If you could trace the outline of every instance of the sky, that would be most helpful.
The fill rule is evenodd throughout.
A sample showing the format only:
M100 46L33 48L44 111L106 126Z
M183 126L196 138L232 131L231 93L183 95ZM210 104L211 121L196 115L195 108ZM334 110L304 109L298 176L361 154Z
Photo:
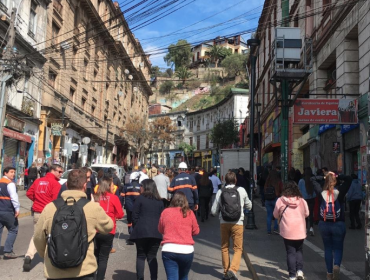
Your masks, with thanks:
M257 27L259 17L263 7L264 0L157 0L144 0L148 3L143 4L137 8L127 12L125 16L136 38L138 38L145 52L151 54L150 59L153 66L158 66L162 68L169 68L163 59L165 50L170 44L174 44L180 39L185 39L192 44L222 36L240 33L250 31L242 36L246 40L250 38L251 31ZM171 2L175 3L169 8L176 9L184 5L188 5L155 22L143 27L136 27L150 18L146 17L140 19L139 15L133 13L145 11L145 5L154 4L160 2ZM119 2L122 11L126 10L138 3L143 2L143 0L128 0ZM147 10L153 12L153 6L147 6ZM161 14L164 10L157 12L154 16Z

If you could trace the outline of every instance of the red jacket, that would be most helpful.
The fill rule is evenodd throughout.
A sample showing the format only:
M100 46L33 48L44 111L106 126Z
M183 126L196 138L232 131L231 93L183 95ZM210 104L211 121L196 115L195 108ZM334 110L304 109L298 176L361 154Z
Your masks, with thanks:
M162 212L158 226L159 232L163 234L163 239L161 244L170 243L185 245L193 245L194 243L192 236L198 235L200 231L196 218L193 211L189 211L185 219L179 207L171 207L166 209Z
M53 201L53 200L57 199L59 191L61 187L60 183L59 183L57 178L51 173L47 173L45 177L40 178L34 181L34 182L27 192L26 194L29 199L33 201L33 205L32 207L34 212L41 213L46 205Z
M124 215L121 204L118 197L115 195L110 193L106 193L106 196L101 198L99 202L100 206L103 208L106 213L113 221L114 225L113 230L109 233L111 234L115 234L116 230L116 219L122 219Z

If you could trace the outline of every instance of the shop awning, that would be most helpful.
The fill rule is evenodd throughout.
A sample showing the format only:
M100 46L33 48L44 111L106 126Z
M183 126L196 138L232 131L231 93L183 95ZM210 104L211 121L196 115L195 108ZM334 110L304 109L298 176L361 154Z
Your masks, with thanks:
M3 128L3 132L4 136L15 139L21 141L29 143L33 142L32 141L31 137L27 135L11 130L7 128Z
M269 153L273 151L275 149L281 147L281 143L273 143L269 144L269 145L265 147L264 152L265 153Z

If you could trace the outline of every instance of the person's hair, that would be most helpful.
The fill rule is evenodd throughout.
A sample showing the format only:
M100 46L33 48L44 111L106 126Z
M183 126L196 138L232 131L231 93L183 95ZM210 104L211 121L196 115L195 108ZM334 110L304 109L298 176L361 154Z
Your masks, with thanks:
M140 166L139 171L146 170L146 167L144 166Z
M104 175L104 170L102 169L101 168L98 172L97 177L99 181Z
M112 183L112 179L109 177L104 175L101 179L98 186L97 191L94 195L94 199L95 201L99 201L103 198L101 197L105 197L108 192L110 192L110 188Z
M57 171L58 168L63 169L63 167L61 165L57 164L53 164L50 166L50 170Z
M290 180L284 184L284 188L282 192L282 196L289 197L298 197L302 198L302 195L298 187L298 186L295 181L291 180Z
M86 167L81 167L80 169L87 173L90 172L90 174L92 174L92 170L90 168Z
M208 172L204 171L203 175L201 177L199 182L201 186L202 185L205 186L209 184L210 181Z
M324 174L322 170L323 169L318 169L316 173L317 176L323 176Z
M241 167L237 170L241 173L241 175L245 176L244 175L245 173L245 169Z
M358 179L358 176L355 174L351 174L352 179Z
M3 171L3 175L6 175L4 174L9 173L10 170L16 170L16 168L12 167L8 167L10 166L6 167L5 167Z
M165 172L165 169L163 167L159 167L157 170L158 172L163 173Z
M328 172L328 173L325 178L325 182L324 185L323 190L325 190L329 192L329 194L333 193L335 187L337 183L336 174L333 172Z
M297 169L296 168L295 173L294 181L298 184L299 181L302 177L302 175L299 169Z
M199 172L200 171L200 167L198 166L195 167L195 172Z
M326 167L324 167L320 168L326 172L328 172L328 168Z
M161 198L158 192L156 184L153 179L146 179L141 182L143 189L143 193L141 194L145 197L150 199L161 200Z
M295 178L295 173L296 175L295 171L296 172L294 168L292 166L288 173L288 178L289 180L293 180L294 182Z
M68 174L67 184L67 188L70 190L82 190L84 186L84 185L87 181L86 172L82 171L84 170L76 169L72 169Z
M281 181L280 175L279 174L277 170L274 169L270 171L266 180L265 184L267 187L272 186L276 189L275 190L278 188Z
M234 184L236 183L236 174L234 172L230 172L230 170L225 176L225 181L227 185Z
M311 179L312 175L313 177L313 173L311 167L306 167L304 170L304 178L306 191L308 195L312 195L314 191L314 187L312 182Z
M34 161L31 165L31 167L36 167L36 163Z
M210 175L216 175L217 174L217 170L215 169L213 170L212 170Z
M174 195L172 199L169 207L180 207L180 211L182 212L183 216L183 218L186 218L188 213L191 211L186 197L184 193L180 191L177 191Z

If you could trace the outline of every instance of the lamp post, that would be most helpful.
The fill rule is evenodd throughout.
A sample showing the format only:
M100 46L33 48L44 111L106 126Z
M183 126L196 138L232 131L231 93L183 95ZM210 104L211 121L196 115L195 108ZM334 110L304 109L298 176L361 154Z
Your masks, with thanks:
M258 160L259 166L262 166L261 149L261 131L260 116L260 112L259 107L263 105L260 103L256 103L255 105L257 108L257 118L258 136Z
M246 41L251 50L250 52L251 70L251 78L250 85L251 83L250 92L251 99L250 112L250 171L252 176L251 181L254 190L255 185L254 162L254 110L255 104L254 100L255 96L255 91L256 69L256 64L257 56L255 56L253 51L260 45L260 40L256 39L250 39ZM247 225L244 227L247 229L256 229L254 213L253 208L247 214ZM253 190L251 191L251 201L253 201L253 196L252 198Z

